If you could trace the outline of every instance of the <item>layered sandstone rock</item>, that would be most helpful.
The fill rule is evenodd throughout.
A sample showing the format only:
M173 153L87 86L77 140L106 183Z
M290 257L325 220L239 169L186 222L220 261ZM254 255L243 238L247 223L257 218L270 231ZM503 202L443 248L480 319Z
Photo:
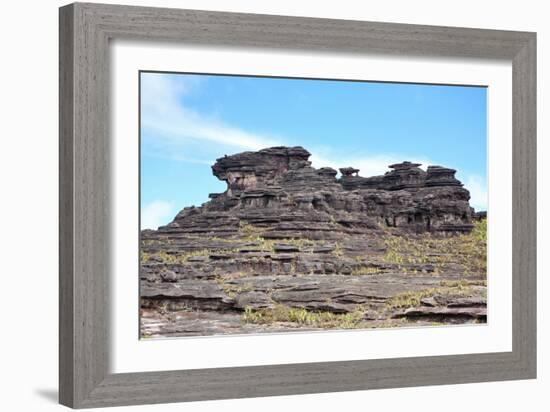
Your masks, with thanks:
M457 318L459 322L484 320L484 308L479 306L451 307L458 298L441 300L433 307L425 304L406 310L388 309L388 301L400 294L436 288L443 281L459 281L466 270L455 261L437 268L427 262L388 262L386 240L390 235L412 238L428 233L445 238L471 232L475 215L469 204L469 193L455 177L455 170L439 166L429 166L425 172L419 164L404 162L389 166L391 170L382 176L362 177L358 168L346 167L340 169L341 177L331 167L313 168L309 159L310 153L302 147L275 147L253 152L246 152L218 159L212 167L213 175L228 183L225 193L210 194L210 200L201 206L184 208L172 222L155 230L142 231L141 293L146 335L179 336L216 333L242 333L277 329L276 325L252 325L239 322L243 310L263 310L280 306L340 314L363 310L366 322L382 322L392 319L432 320ZM468 274L476 282L475 297L481 299L485 273Z
M228 184L225 193L209 195L211 200L200 207L184 208L169 225L159 228L160 233L210 233L222 236L235 233L243 223L249 223L265 229L264 235L270 237L293 237L297 231L321 238L331 237L338 232L365 232L380 225L384 225L419 231L467 232L472 228L472 210L469 205L469 193L454 176L455 170L437 166L429 166L427 171L420 169L418 164L405 162L389 166L392 170L381 176L363 177L358 175L359 170L349 167L340 169L342 177L337 180L335 170L327 167L319 169L313 168L308 160L310 153L301 147L275 147L254 152L246 152L218 159L212 168L214 175Z

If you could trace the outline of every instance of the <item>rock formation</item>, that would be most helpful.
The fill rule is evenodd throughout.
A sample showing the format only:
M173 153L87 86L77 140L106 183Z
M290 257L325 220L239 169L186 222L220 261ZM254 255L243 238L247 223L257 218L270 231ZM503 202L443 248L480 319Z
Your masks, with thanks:
M469 205L469 193L455 177L455 170L439 166L429 166L425 172L415 163L405 162L392 165L386 175L362 177L358 168L346 167L340 169L341 177L337 179L337 171L329 167L317 169L311 166L310 153L302 147L274 147L254 152L245 152L219 158L212 167L213 175L227 183L227 191L209 195L210 200L199 207L186 207L166 226L142 232L141 296L145 323L152 316L154 325L163 325L160 330L146 328L146 334L163 336L220 333L240 333L270 329L272 325L259 327L241 322L239 311L271 308L277 305L320 312L350 313L360 308L374 321L418 317L480 320L486 313L478 304L465 304L470 310L451 306L461 297L446 296L444 304L391 312L380 311L392 296L432 288L443 280L460 281L462 268L442 267L443 277L433 277L434 268L424 264L411 264L407 267L414 275L404 273L398 262L388 262L385 240L389 236L421 237L427 233L444 238L470 233L478 216ZM476 287L483 289L484 273L476 273ZM166 308L179 319L166 320ZM369 273L377 276L352 276Z
M263 235L272 238L282 238L293 237L298 231L301 238L306 230L311 237L322 238L332 237L339 232L363 232L384 225L420 231L466 232L472 229L472 210L469 205L469 193L454 176L455 170L437 166L429 166L426 172L419 168L420 164L405 162L389 166L392 170L381 176L363 177L358 175L359 170L349 167L340 169L342 177L337 180L335 170L327 167L315 169L308 160L310 153L301 147L275 147L254 152L246 152L218 159L212 168L214 175L228 184L226 192L219 194L210 194L211 201L199 207L192 207L183 209L169 225L159 228L159 233L209 233L222 236L236 233L243 221L266 229Z

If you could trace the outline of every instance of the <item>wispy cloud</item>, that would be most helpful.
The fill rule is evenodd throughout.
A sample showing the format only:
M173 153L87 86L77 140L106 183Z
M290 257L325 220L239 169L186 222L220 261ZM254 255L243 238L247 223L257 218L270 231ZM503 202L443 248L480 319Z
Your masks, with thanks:
M172 76L158 73L147 73L141 76L141 94L142 110L141 125L146 130L156 139L157 147L165 147L170 153L175 148L181 148L190 142L195 144L199 141L233 147L238 150L258 150L263 148L280 144L277 140L269 136L255 134L225 123L213 116L209 116L196 112L185 105L185 98L200 86L200 76L181 76L177 79Z
M141 209L141 229L156 229L160 226L167 224L173 218L174 212L174 203L160 200L158 200L150 203Z
M222 152L229 154L247 150L256 150L279 145L288 145L291 138L276 138L272 136L253 133L237 126L226 123L213 115L201 113L189 107L185 101L194 93L200 93L205 78L198 76L174 76L157 73L148 73L141 76L141 125L148 138L148 149L146 155L199 164L212 164L215 158ZM331 167L337 170L341 167L351 166L360 169L360 175L365 176L379 175L388 171L388 165L406 160L421 163L423 168L439 163L435 160L424 157L403 155L398 153L386 154L373 153L364 155L341 156L324 147L308 148L313 153L310 159L314 168ZM142 212L142 228L160 226L172 211L172 206L169 202L157 201L146 206ZM470 203L478 210L487 208L487 190L485 180L479 175L466 175L463 182L471 195Z
M197 164L210 166L214 164L215 160L214 158L210 159L183 156L176 152L170 153L162 153L158 151L150 150L146 152L148 153L143 153L144 156L162 159L169 159L182 162L193 164Z
M229 151L256 150L288 143L270 136L255 134L238 127L226 123L214 117L190 109L184 102L191 93L198 91L202 81L200 76L180 76L176 77L159 73L145 73L141 79L142 126L154 139L154 152L148 154L195 163L206 163L210 161L196 157L201 142L214 143ZM367 176L384 173L390 164L407 160L418 162L425 165L434 163L427 159L403 157L398 154L388 155L372 154L374 155L337 158L326 148L313 149L311 159L314 167L332 167L336 169L347 166L352 166L360 169L363 176Z

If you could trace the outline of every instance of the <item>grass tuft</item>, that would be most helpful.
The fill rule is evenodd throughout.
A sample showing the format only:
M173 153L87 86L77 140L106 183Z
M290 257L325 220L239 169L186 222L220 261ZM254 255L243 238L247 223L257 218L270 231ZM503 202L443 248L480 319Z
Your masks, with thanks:
M321 311L309 311L303 308L293 308L282 305L276 305L274 308L254 310L249 307L245 308L243 315L243 320L245 323L264 324L272 324L278 322L294 323L298 326L307 326L317 328L328 328L351 329L359 328L364 326L363 322L365 314L363 309L359 308L353 312L342 314L336 314L331 312Z
M389 235L385 237L384 242L386 252L382 259L383 262L398 265L417 265L430 264L434 265L434 274L439 274L444 265L453 264L462 266L466 275L478 275L485 276L487 268L487 250L486 245L487 233L487 223L485 219L476 222L473 230L469 233L456 236L445 237L435 234L427 233L412 237Z
M390 309L406 308L411 307L419 306L422 299L438 295L441 296L453 296L470 297L474 295L475 291L470 285L462 284L458 284L452 287L446 286L431 288L418 291L410 291L399 294L392 297L386 302L386 306Z
M362 266L364 267L357 268L352 270L352 275L357 276L375 275L381 273L382 273L380 269L374 267Z

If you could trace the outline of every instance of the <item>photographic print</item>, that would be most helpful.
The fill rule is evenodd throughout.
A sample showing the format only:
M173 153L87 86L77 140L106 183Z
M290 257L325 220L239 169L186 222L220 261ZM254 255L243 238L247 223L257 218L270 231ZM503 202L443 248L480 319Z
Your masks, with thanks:
M140 76L140 338L154 338L384 328L444 326L487 323L487 91L485 87L336 80L177 73L141 71Z

